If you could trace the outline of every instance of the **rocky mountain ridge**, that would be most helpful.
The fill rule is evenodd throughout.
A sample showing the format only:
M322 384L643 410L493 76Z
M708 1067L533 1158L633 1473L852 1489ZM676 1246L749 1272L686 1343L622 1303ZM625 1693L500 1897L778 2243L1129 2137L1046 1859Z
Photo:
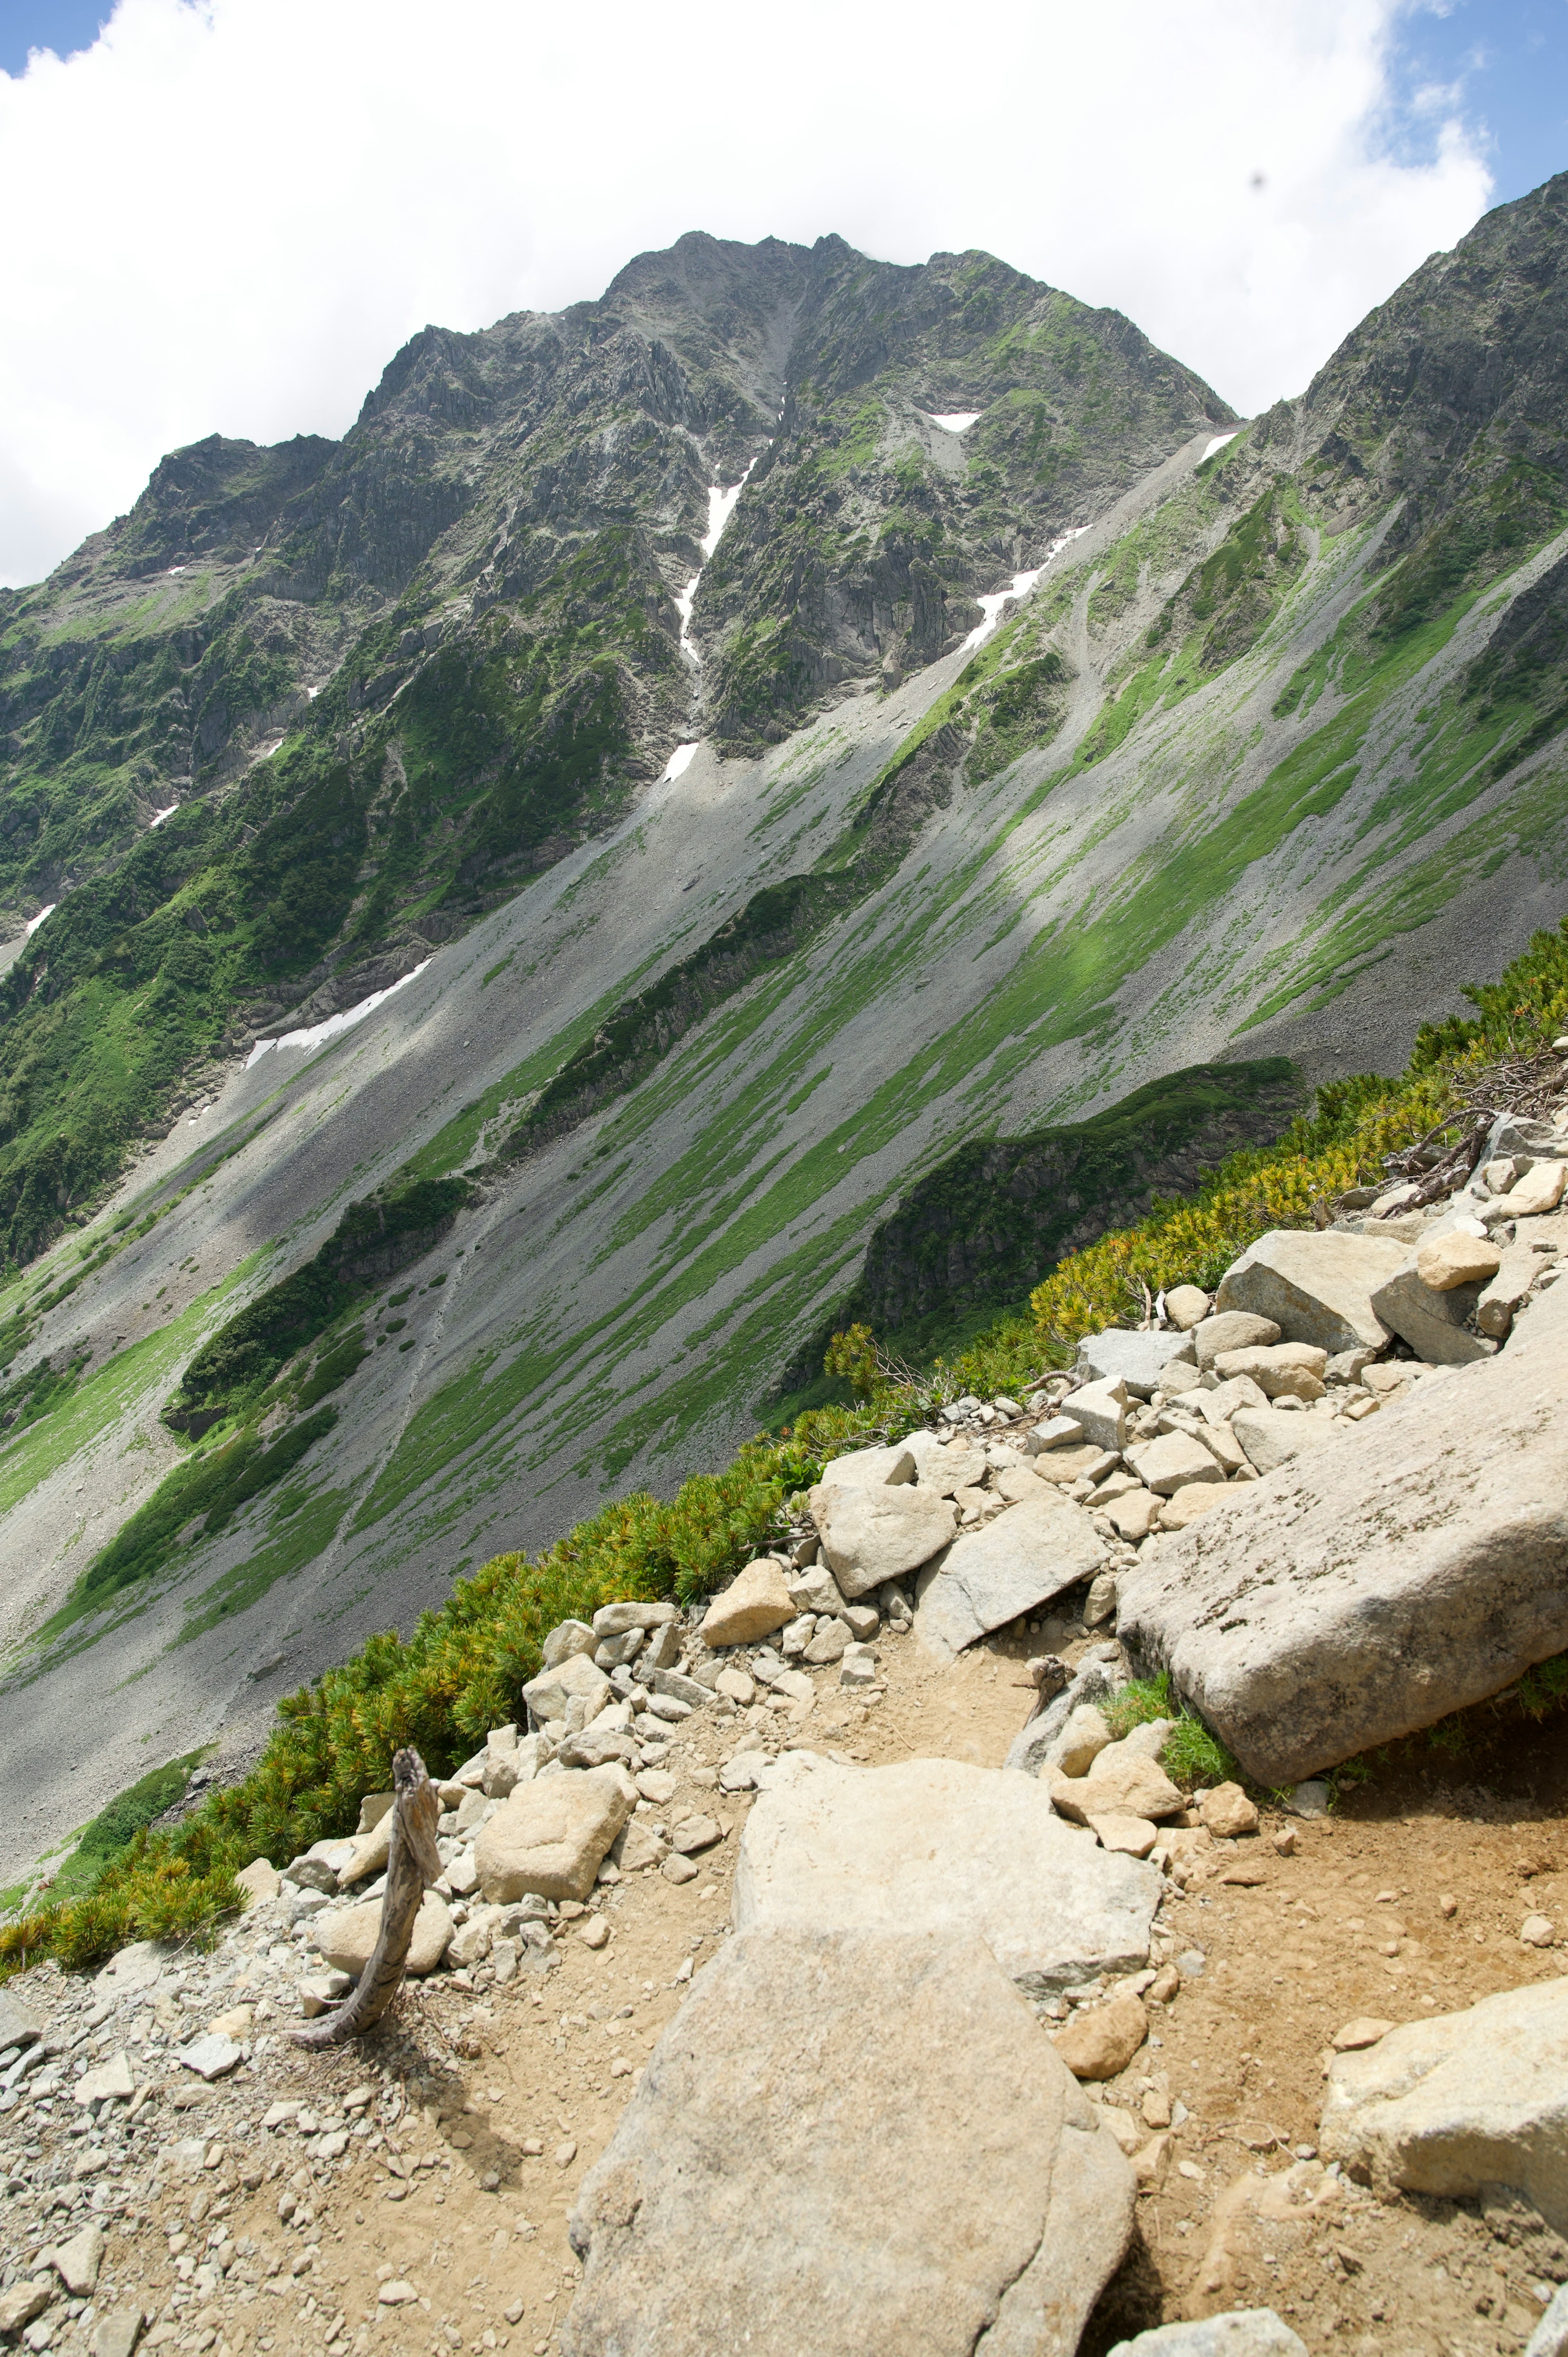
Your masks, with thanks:
M1457 985L1562 912L1553 350L1518 290L1551 317L1563 197L1557 182L1488 220L1348 345L1301 400L1239 430L1130 331L972 257L862 282L858 257L693 242L632 266L611 305L413 348L338 456L181 462L138 523L49 594L7 605L12 783L102 848L11 967L0 1038L12 1249L58 1241L5 1286L0 1546L16 1871L192 1738L252 1746L280 1693L433 1600L502 1543L536 1547L620 1492L722 1462L771 1383L852 1291L877 1222L961 1146L1083 1119L1195 1061L1291 1056L1314 1081L1401 1060L1420 1020L1457 1011ZM186 798L155 828L91 728L131 716L145 761L190 744L191 683L145 694L234 595L243 541L281 518L261 579L328 584L300 626L340 633L295 661L281 749ZM450 1235L360 1295L192 1448L164 1418L193 1362L317 1261L351 1207L460 1180ZM788 680L767 707L785 737L720 735L728 662L777 548L808 523L828 551L757 594L816 690L864 686L806 718ZM907 669L915 604L853 544L878 517L876 546L957 585L936 660ZM51 1730L87 1711L103 1730L91 1793L70 1788ZM414 517L456 502L433 555L400 540L401 482ZM16 889L77 872L54 837L15 866ZM707 563L711 490L758 459ZM810 380L789 381L784 316L818 336ZM40 702L72 598L71 648L72 695ZM989 398L972 428L920 424L925 404ZM1049 424L1062 470L1042 479L1025 414ZM148 1127L118 1194L66 1232ZM690 623L702 673L682 653L679 597L701 565ZM873 336L861 317L874 280L896 316ZM394 995L344 1027L363 983ZM310 503L335 467L331 531Z

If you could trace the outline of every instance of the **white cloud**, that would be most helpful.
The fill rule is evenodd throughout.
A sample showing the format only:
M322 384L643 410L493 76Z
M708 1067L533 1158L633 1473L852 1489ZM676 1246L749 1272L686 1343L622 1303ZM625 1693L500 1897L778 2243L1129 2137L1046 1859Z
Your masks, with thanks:
M803 0L784 17L694 0L680 14L613 0L585 16L524 0L123 0L94 47L65 61L41 54L18 79L0 75L0 215L27 231L5 241L0 383L0 579L32 579L134 498L161 452L214 430L271 441L299 430L341 434L396 346L426 320L472 329L515 307L550 308L598 292L628 256L697 227L740 239L840 232L867 252L908 263L940 248L984 247L1091 302L1117 306L1248 412L1301 386L1344 333L1432 250L1453 243L1483 209L1490 182L1460 123L1443 123L1425 165L1391 161L1380 144L1398 0L1210 0L1197 16L1134 0L1102 0L1094 10L1002 0L961 18L924 0L898 12Z

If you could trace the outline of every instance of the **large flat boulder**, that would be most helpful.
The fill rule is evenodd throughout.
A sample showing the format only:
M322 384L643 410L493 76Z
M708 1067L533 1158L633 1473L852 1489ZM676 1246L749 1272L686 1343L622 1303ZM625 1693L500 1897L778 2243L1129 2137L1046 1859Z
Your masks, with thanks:
M1493 1996L1459 2013L1404 2024L1363 2050L1337 2054L1331 2064L1319 2138L1320 2152L1386 2197L1401 2190L1466 2200L1489 2182L1516 2187L1559 2233L1568 2232L1568 1979L1555 1979Z
M475 1846L475 1863L486 1900L504 1905L533 1893L551 1900L586 1900L599 1867L635 1806L638 1792L626 1771L612 1765L542 1777L517 1788L481 1829Z
M1240 1309L1274 1321L1285 1340L1316 1344L1331 1354L1361 1345L1380 1350L1390 1340L1390 1330L1374 1310L1371 1295L1405 1262L1408 1247L1401 1241L1325 1230L1268 1232L1232 1265L1221 1281L1215 1301L1219 1313Z
M1164 1666L1251 1774L1265 1786L1289 1785L1498 1692L1532 1663L1568 1648L1568 1286L1538 1300L1506 1353L1418 1386L1405 1398L1244 1491L1119 1577L1118 1633L1148 1673Z
M1260 1474L1268 1474L1337 1436L1337 1426L1326 1417L1265 1407L1240 1407L1231 1417L1231 1428L1248 1460Z
M1158 1383L1164 1369L1174 1361L1195 1361L1196 1351L1190 1333L1110 1329L1080 1340L1074 1372L1092 1386L1120 1379L1130 1393L1146 1400ZM1069 1398L1067 1414L1076 1413Z
M1471 1330L1484 1287L1481 1281L1461 1282L1434 1290L1422 1276L1418 1254L1412 1257L1377 1287L1370 1298L1378 1317L1428 1364L1466 1364L1495 1353L1497 1341ZM1500 1254L1496 1254L1488 1277L1500 1264ZM1456 1240L1450 1237L1439 1241L1452 1244Z
M565 2357L711 2357L719 2351L769 2357L854 2351L855 2357L970 2357L978 2346L1009 2357L1069 2357L1131 2236L1135 2186L1129 2163L982 1942L973 1937L793 1929L739 1932L702 1974L660 2042L607 2150L585 2177L569 2230L585 2271L559 2342Z
M852 1600L889 1580L902 1578L930 1560L954 1535L958 1518L952 1503L930 1486L903 1483L860 1486L842 1483L814 1486L809 1494L811 1514L821 1540L822 1555L844 1597Z
M940 1659L947 1662L977 1639L1082 1580L1093 1577L1108 1558L1108 1549L1087 1513L1045 1483L1037 1499L1010 1508L981 1529L961 1533L919 1577L914 1624L918 1639Z
M313 1939L330 1966L358 1981L373 1951L381 1928L382 1902L378 1899L342 1909L323 1910L311 1924ZM436 1970L453 1937L454 1924L449 1911L438 1894L428 1890L421 1900L407 1956L406 1970L412 1977L422 1977Z
M875 1769L844 1768L797 1752L779 1770L750 1813L741 1841L734 1883L734 1921L738 1930L807 1927L980 1933L1009 1976L1034 1994L1053 1993L1105 1970L1134 1970L1145 1964L1159 1878L1152 1867L1100 1848L1091 1834L1071 1827L1054 1813L1048 1791L1033 1778L949 1760L916 1760Z

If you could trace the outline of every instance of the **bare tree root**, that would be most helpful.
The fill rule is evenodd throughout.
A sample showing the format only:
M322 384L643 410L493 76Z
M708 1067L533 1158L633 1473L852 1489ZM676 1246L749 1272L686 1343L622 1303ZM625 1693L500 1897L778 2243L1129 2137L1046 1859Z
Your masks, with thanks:
M289 2038L299 2046L318 2050L341 2044L371 2029L389 2007L404 1976L409 1948L425 1887L438 1878L442 1869L435 1837L440 1802L416 1749L399 1749L393 1760L394 1798L386 1882L378 1939L353 1994L310 2026L290 2029Z

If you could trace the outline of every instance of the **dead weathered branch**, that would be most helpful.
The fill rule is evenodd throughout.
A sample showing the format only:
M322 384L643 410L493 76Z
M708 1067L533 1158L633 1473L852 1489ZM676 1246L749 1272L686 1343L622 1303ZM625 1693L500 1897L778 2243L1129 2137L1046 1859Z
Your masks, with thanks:
M289 2032L295 2043L317 2050L337 2045L370 2029L385 2013L404 1976L407 1957L424 1889L442 1873L435 1835L440 1802L416 1749L401 1749L393 1758L393 1807L385 1890L377 1941L355 1990L345 2001L310 2025Z

